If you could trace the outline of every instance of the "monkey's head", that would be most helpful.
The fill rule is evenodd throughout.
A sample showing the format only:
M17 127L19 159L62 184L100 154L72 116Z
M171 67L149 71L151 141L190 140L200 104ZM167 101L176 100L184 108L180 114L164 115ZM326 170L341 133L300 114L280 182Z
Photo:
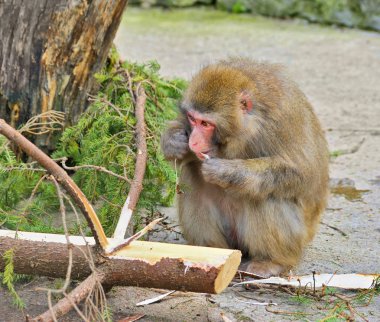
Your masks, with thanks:
M214 157L229 158L241 157L246 145L245 137L253 137L248 133L250 126L252 117L254 117L255 101L254 97L257 90L253 81L241 71L231 67L222 64L209 66L200 71L192 80L184 96L181 106L181 111L187 125L187 132L189 136L189 147L196 155L200 159L204 159L204 154Z

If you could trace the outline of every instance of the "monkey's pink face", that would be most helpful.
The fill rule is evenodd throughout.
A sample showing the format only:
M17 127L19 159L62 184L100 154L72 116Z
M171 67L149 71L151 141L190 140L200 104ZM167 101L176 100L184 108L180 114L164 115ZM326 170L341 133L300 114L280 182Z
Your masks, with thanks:
M212 148L212 139L213 133L215 129L215 124L209 119L204 116L200 113L196 111L188 111L187 116L192 130L189 139L189 147L195 154L199 159L204 160L206 155L211 152Z

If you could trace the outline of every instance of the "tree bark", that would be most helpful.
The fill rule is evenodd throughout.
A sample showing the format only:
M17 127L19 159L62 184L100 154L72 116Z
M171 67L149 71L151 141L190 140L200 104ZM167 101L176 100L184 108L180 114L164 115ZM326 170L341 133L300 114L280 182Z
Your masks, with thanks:
M211 293L219 293L225 289L233 278L240 263L241 252L236 250L212 248L151 242L136 241L107 257L102 256L93 250L94 238L86 237L92 251L98 274L104 274L103 282L104 286L133 286L170 289L175 290ZM55 277L65 277L69 261L67 246L64 235L19 232L0 230L0 254L12 248L14 252L14 269L15 273ZM70 242L74 245L73 254L72 279L83 280L92 273L88 262L79 248L86 252L84 239L79 236L70 236ZM0 271L4 270L4 260L0 255Z
M0 0L0 118L5 118L14 128L31 117L50 110L65 112L65 125L71 125L85 109L87 105L86 95L94 85L94 73L99 71L104 62L120 23L123 11L127 4L127 0L27 0ZM49 146L48 136L44 135L39 138L38 146Z

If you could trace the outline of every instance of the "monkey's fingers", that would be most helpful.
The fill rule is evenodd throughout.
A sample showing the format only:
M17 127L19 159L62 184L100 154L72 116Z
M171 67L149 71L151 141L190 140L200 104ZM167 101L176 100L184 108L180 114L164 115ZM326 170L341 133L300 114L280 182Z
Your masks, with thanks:
M173 138L175 140L179 142L181 142L188 143L188 139L189 140L187 135L185 131L181 132L178 132L174 133Z

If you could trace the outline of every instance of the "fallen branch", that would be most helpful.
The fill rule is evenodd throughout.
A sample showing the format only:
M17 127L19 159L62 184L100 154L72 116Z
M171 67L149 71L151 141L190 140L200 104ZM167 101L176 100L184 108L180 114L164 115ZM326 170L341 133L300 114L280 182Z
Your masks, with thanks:
M87 297L91 290L95 287L96 283L101 283L104 279L106 275L91 274L72 291L68 294L62 299L57 302L57 304L52 307L52 309L47 311L33 319L32 321L54 321L53 316L57 319L61 317L67 313L72 309L74 305L78 304Z
M95 239L97 244L101 246L104 250L107 247L108 243L106 236L99 220L94 210L83 193L75 183L64 170L43 152L16 130L10 126L2 119L0 119L0 134L2 134L6 137L13 143L17 145L29 156L34 159L52 175L56 178L56 179L66 190L81 210L85 217Z
M133 211L135 208L139 198L142 188L142 183L145 172L147 160L147 152L146 135L144 115L146 96L145 92L141 84L138 84L135 93L137 97L136 101L135 114L137 122L136 125L136 144L137 148L135 172L126 201L122 209L120 217L113 236L117 239L123 239L126 233Z

